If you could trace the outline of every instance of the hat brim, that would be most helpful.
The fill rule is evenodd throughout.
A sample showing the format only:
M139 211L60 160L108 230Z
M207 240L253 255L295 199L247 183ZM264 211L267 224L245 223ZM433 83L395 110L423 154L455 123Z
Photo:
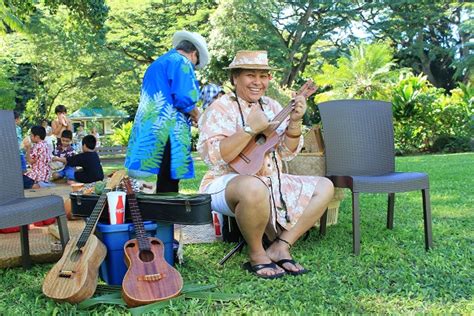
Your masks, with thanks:
M237 65L233 66L225 67L223 69L229 70L230 69L240 69L257 70L268 70L277 71L281 71L281 69L279 68L275 68L263 65Z
M186 31L178 31L173 35L172 44L175 48L181 41L186 40L190 42L195 46L199 53L199 64L196 65L196 68L201 69L207 65L209 61L209 54L205 40L201 37L196 36L196 34Z

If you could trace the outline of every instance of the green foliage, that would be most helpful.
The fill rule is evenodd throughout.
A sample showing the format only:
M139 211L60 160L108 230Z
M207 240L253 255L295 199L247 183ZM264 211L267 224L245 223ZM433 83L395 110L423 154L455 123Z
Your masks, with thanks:
M56 14L61 7L66 8L71 15L72 21L78 26L86 24L93 27L95 30L99 30L103 25L106 19L109 10L104 0L89 0L85 1L71 0L45 0L42 1L51 14ZM27 33L30 29L24 23L27 18L34 14L37 9L38 1L32 0L0 0L0 34L7 32L6 25L13 30Z
M397 71L392 69L394 66L393 51L389 44L380 42L371 44L367 43L362 43L349 49L349 55L338 58L336 66L329 63L324 63L321 68L321 73L315 74L313 78L316 83L320 85L329 86L330 90L317 96L317 101L321 102L333 99L349 98L350 99L369 99L388 100L390 97L390 87L396 79Z
M114 133L109 137L111 138L114 145L128 146L128 140L130 139L130 135L132 132L133 122L128 122L123 124L122 125L122 126L118 128L114 129Z
M0 109L15 109L16 104L15 99L15 86L10 80L4 68L2 68L0 63Z
M269 53L270 61L283 70L277 74L280 85L291 87L298 78L300 74L310 62L308 59L313 45L319 40L330 39L334 30L348 27L350 18L356 12L349 10L355 6L352 1L293 1L263 0L257 1L225 0L219 2L219 6L211 17L212 30L210 34L209 44L213 57L207 73L211 76L213 81L222 82L226 73L222 68L228 65L238 50L266 49Z
M471 144L471 140L469 137L461 136L460 137L456 136L441 135L435 139L432 148L432 152L438 152L451 153L462 152L473 151L474 149Z
M469 117L472 113L472 49L472 3L453 1L415 1L410 0L366 2L350 1L290 1L268 0L258 1L224 0L132 1L110 0L89 1L66 0L0 0L0 27L5 26L6 34L0 35L0 106L14 108L24 113L24 125L30 125L44 117L52 118L54 105L65 104L71 113L93 98L107 100L116 108L126 110L131 117L135 116L143 74L147 66L171 47L171 37L176 30L183 29L199 32L207 38L212 59L209 66L197 75L203 83L210 81L221 83L227 81L228 73L222 68L230 63L236 51L242 49L265 49L269 51L270 63L283 70L276 73L268 94L286 105L288 92L277 87L275 83L296 89L307 78L317 78L317 85L324 85L316 102L337 98L373 98L389 100L393 97L391 87L395 85L397 147L403 152L435 150L434 143L439 136L455 140L470 138ZM434 86L448 87L449 95L443 96L444 90L420 89L409 83L396 84L400 66L411 67L415 74L423 73ZM315 104L310 101L305 123L312 124L319 120ZM360 39L353 34L353 30L362 27L368 40L358 46ZM453 78L464 81L464 85L456 85Z
M273 80L271 80L266 93L267 96L278 101L282 106L286 106L290 101L292 97L291 90L287 88L284 88L280 86Z
M90 24L93 28L97 30L101 28L106 20L109 9L104 0L91 0L87 1L69 0L44 0L45 6L47 6L52 14L55 14L58 10L60 6L65 6L73 16L79 24L86 22Z
M471 211L474 203L474 197L468 189L474 187L474 178L465 176L474 173L474 153L462 154L396 157L397 170L427 172L430 177L434 248L427 253L424 249L421 197L419 192L397 194L395 206L395 226L392 231L385 228L387 202L384 194L361 194L361 227L363 242L361 256L351 256L352 244L351 203L348 197L342 202L339 212L338 224L328 227L326 236L321 239L313 228L307 240L300 239L291 250L296 260L311 271L307 274L299 277L286 276L277 280L262 280L242 270L241 266L247 259L247 249L237 254L222 267L216 263L235 245L227 243L189 244L184 246L184 265L176 265L186 283L215 285L215 292L241 295L239 300L230 302L198 299L178 300L162 309L149 312L155 314L244 315L376 314L451 314L470 315L474 309L472 285L474 274L472 267L472 228L474 224L474 217ZM129 315L125 307L100 304L92 307L86 311L79 310L78 305L56 302L42 295L41 285L52 264L37 264L27 271L21 268L0 269L0 313L16 315L71 315L85 313L93 315ZM202 160L196 162L197 177L180 183L181 191L187 193L196 192L202 177L207 170ZM105 173L111 172L110 165L104 164ZM113 169L122 168L122 164L115 164Z
M471 117L474 113L473 106L465 101L469 98L462 89L454 89L450 95L444 95L442 89L435 88L430 84L425 76L416 76L407 72L393 89L393 96L392 100L394 117L394 123L396 146L399 153L406 153L422 151L447 151L452 152L469 150L469 138L473 128L469 126ZM466 93L469 93L469 88L464 85ZM434 141L440 138L435 145Z
M473 15L473 4L468 1L448 0L421 1L405 0L393 1L385 0L383 1L370 1L365 4L364 20L367 24L367 31L377 39L391 39L397 48L395 56L401 67L410 67L418 74L423 73L434 86L448 90L454 89L456 79L465 81L472 80L472 68L473 61L472 57Z
M23 22L16 16L14 12L15 10L9 3L4 1L5 0L0 0L0 34L3 34L7 33L7 26L11 29L15 31L19 31L21 32L25 30Z
M199 134L199 129L193 126L191 128L191 149L192 151L196 151L197 149L196 147L198 142Z

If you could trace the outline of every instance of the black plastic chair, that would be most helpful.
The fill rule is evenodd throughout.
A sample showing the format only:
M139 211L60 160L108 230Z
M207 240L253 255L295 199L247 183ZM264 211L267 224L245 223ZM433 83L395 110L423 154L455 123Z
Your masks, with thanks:
M59 196L52 195L41 197L25 198L24 194L22 173L20 161L19 149L16 135L14 115L12 111L0 110L0 221L0 229L5 228L19 226L21 227L20 236L21 241L22 263L23 267L28 268L32 265L29 250L28 225L35 222L49 219L55 217L57 221L63 249L68 241L69 237L63 199Z
M395 156L392 111L392 106L389 102L362 100L341 100L322 103L318 105L320 111L326 152L326 176L331 179L336 187L349 188L352 192L353 228L353 252L358 256L360 252L360 219L359 194L364 192L371 193L388 193L387 229L393 229L395 193L418 190L422 191L424 227L425 247L428 251L432 246L431 211L429 192L429 179L427 174L412 172L395 172Z

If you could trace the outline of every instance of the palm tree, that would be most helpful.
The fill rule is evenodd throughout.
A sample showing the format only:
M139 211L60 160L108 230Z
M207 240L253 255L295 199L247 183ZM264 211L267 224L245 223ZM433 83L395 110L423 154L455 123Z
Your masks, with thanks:
M348 55L340 57L337 61L337 66L327 63L322 66L322 73L315 76L315 82L323 86L330 86L330 90L317 96L317 101L320 102L332 99L348 98L351 99L373 99L390 100L389 87L391 83L395 82L398 76L398 72L390 69L396 64L393 61L393 51L387 43L375 43L371 44L363 43L351 48Z

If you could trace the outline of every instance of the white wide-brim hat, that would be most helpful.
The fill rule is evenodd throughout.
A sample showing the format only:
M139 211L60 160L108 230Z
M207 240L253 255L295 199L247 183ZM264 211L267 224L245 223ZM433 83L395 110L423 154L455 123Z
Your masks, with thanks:
M181 41L186 40L192 43L197 49L199 53L199 64L196 65L196 68L201 69L207 65L209 61L209 55L206 42L204 38L198 33L185 31L178 31L173 35L172 42L173 47L176 47Z

